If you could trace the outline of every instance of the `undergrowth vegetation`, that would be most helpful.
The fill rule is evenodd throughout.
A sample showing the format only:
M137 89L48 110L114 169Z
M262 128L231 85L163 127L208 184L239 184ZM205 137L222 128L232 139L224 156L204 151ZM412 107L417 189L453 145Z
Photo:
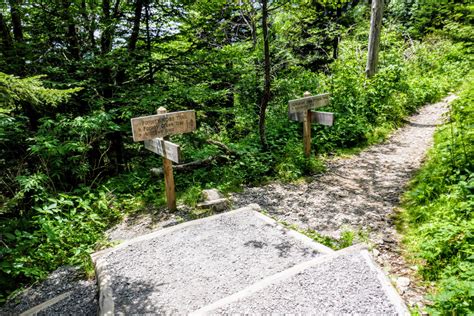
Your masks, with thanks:
M465 81L464 88L458 99L453 102L449 114L449 122L437 129L434 147L429 154L428 161L414 179L409 190L404 197L404 209L401 215L401 228L405 236L405 242L413 259L421 266L420 273L428 281L436 281L437 291L432 297L434 304L430 310L434 314L468 315L474 311L474 155L474 75L472 71Z

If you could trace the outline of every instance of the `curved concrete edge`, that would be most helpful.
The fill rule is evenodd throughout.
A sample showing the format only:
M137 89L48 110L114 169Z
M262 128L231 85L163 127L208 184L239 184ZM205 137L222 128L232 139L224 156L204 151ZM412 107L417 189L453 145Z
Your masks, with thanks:
M316 257L316 258L294 266L288 269L265 278L257 282L238 292L217 301L201 308L189 314L194 316L211 314L215 310L223 307L231 303L244 299L261 290L280 281L287 279L311 267L331 260L339 256L351 253L358 252L362 250L366 250L367 246L363 244L359 244L321 256Z
M106 269L106 264L105 260L98 258L93 259L98 286L99 298L99 316L110 316L114 315L114 309L113 292L111 286L111 277L107 274Z
M272 218L266 215L256 211L254 211L255 215L261 219L265 221L271 225L283 230L289 235L295 239L301 242L305 245L312 248L317 251L323 254L329 254L335 252L334 250L322 244L318 243L309 237L295 230L286 228Z
M361 255L365 258L367 263L372 270L376 272L377 277L381 285L383 290L388 298L395 308L398 315L411 315L403 300L391 283L389 279L377 265L367 250L366 249L361 251Z

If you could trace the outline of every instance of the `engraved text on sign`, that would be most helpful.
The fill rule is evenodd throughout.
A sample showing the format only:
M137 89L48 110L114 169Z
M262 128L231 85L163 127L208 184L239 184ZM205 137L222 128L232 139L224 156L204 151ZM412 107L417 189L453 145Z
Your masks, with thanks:
M134 141L140 141L154 139L154 138L190 132L196 130L196 118L195 111L191 110L189 111L173 112L164 114L160 114L141 117L131 119L133 138Z

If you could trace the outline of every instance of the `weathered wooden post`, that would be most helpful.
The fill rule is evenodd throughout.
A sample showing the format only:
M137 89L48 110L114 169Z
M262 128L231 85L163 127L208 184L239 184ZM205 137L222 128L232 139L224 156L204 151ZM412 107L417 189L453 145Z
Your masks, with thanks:
M311 154L311 124L316 123L329 126L333 126L334 117L333 113L327 112L311 111L311 110L328 105L329 101L329 93L312 96L310 92L305 92L303 98L289 101L288 115L290 120L303 122L303 139L304 153L307 158L309 158Z
M172 161L166 158L166 148L164 145L164 141L169 139L169 136L164 136L161 141L162 141L164 154L162 160L163 158L163 166L165 185L166 197L167 205L168 209L172 211L176 210L176 199L175 188L174 177L173 172ZM167 112L166 108L161 107L157 109L157 114L166 114Z
M311 109L307 109L305 112L304 116L303 129L303 137L304 151L304 155L308 158L310 157L311 153ZM311 96L311 93L308 91L306 91L303 96L306 98Z
M368 52L366 68L366 76L369 78L373 76L376 73L377 69L380 41L382 22L384 0L372 0L371 17L370 30L368 46Z
M164 107L160 107L157 111L156 115L145 116L131 119L132 131L134 141L144 141L145 148L158 154L163 157L163 167L167 205L170 210L176 210L176 198L172 162L180 162L180 146L172 143L167 140L169 135L179 134L194 131L196 127L195 111L190 111L172 112L168 113Z

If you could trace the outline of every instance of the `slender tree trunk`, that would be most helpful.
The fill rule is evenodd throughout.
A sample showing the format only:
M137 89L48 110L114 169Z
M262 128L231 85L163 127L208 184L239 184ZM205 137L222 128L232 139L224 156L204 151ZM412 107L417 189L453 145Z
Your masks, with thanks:
M111 51L112 35L112 29L113 29L112 25L110 8L111 8L110 4L110 0L103 0L102 3L102 13L103 15L102 20L104 25L104 29L102 30L101 41L101 49L102 55L106 55L107 54Z
M73 17L70 11L71 4L70 0L62 0L63 8L63 18L67 25L67 48L69 53L74 60L78 61L80 58L80 51L78 35L77 36L76 27Z
M336 20L335 22L337 26L337 33L333 40L333 58L335 61L338 57L338 51L340 39L341 36L339 32L340 32L340 24L339 26L340 21L339 21L342 14L342 8L340 7L339 6L336 10Z
M366 76L369 78L373 76L376 73L377 69L379 50L380 39L382 23L383 9L383 0L372 0L371 18L371 22L369 38L368 49L368 53L366 69Z
M270 100L270 92L271 84L270 69L271 65L270 56L269 40L268 29L268 0L262 0L262 29L264 44L264 88L262 97L260 105L259 120L259 127L260 141L262 148L264 151L268 150L268 144L267 144L265 127L266 111L268 104Z
M103 30L101 38L101 51L103 56L107 55L112 50L112 45L113 29L110 0L103 0L102 2L103 20L105 29ZM115 173L120 173L123 169L123 138L120 131L115 131L108 134L108 138L110 142L111 155L109 156L115 168ZM111 65L105 65L101 70L104 86L102 90L102 95L106 101L104 107L105 111L109 112L114 108L114 104L111 102L114 95L113 91L114 81ZM118 6L119 0L117 0L115 4L114 13L118 12ZM116 120L113 120L117 123L120 123Z
M150 13L149 0L146 3L145 9L146 29L146 43L148 55L148 68L149 76L148 80L151 84L152 83L154 82L153 73L153 66L151 58L151 44L150 23Z
M25 58L26 54L25 53L24 38L23 33L22 20L20 8L21 2L20 0L9 0L10 8L10 12L13 31L14 44L13 45L16 56L13 69L15 70L15 74L22 76L26 75Z
M128 45L128 50L131 52L135 50L139 35L140 28L141 16L143 8L143 0L136 0L135 3L135 12L132 30Z
M90 10L91 14L89 16L87 9L87 5L86 0L82 0L81 5L81 14L87 29L88 39L90 47L92 51L92 52L96 52L96 42L94 32L95 34L96 26L95 20L94 5L92 1L90 4Z
M5 59L5 67L10 70L14 64L15 58L15 53L13 45L13 40L11 36L10 30L7 25L1 12L0 13L0 43L1 43L0 47L2 54Z
M15 41L19 42L23 42L24 36L23 38L23 33L21 15L19 8L20 6L20 0L9 0L11 17L13 30L14 37Z

